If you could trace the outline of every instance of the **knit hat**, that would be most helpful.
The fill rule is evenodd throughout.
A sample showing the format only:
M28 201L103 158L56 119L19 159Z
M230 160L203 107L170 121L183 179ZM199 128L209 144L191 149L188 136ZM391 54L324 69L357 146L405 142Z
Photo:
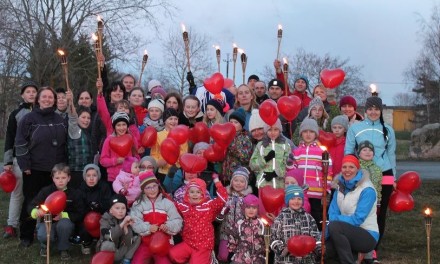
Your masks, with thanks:
M344 156L342 160L342 164L346 163L347 162L353 163L357 168L358 169L360 169L360 164L358 158L356 156L352 155L349 154L349 155Z
M349 120L348 122L348 117L345 115L340 115L336 116L332 119L331 126L338 124L344 127L346 131L348 130Z
M258 109L253 109L251 113L251 116L249 120L249 131L252 131L259 128L264 128L265 124L265 123L261 118Z
M372 96L372 97L367 98L365 108L367 109L371 107L375 107L379 109L382 113L383 107L382 100L381 98L376 96Z
M206 150L210 145L208 143L204 142L199 142L195 144L193 148L193 154L198 154L196 153L200 151L201 150Z
M101 178L101 174L100 170L98 166L94 164L88 164L84 167L83 172L83 179L86 180L86 173L91 169L93 169L97 172L98 180L102 179Z
M202 201L203 201L207 198L205 197L206 191L206 185L205 181L199 178L192 178L187 184L185 190L184 201L188 203L189 203L189 195L188 193L190 188L194 187L200 189L202 194Z
M242 177L245 179L245 184L246 184L245 188L247 188L248 187L249 177L250 172L249 171L247 168L240 166L241 167L237 167L232 174L231 181L232 183L232 179L235 177L241 176Z
M162 87L156 87L152 89L150 93L151 93L151 97L154 98L158 98L158 97L154 95L160 94L163 99L166 97L167 93Z
M303 190L300 186L296 185L290 185L285 188L285 203L287 207L289 205L289 201L293 198L298 197L302 198L304 205L304 194Z
M114 129L117 123L120 122L125 122L129 127L129 117L127 113L123 112L115 112L112 117L112 125L113 129Z
M142 190L146 187L145 186L151 183L155 183L159 184L159 182L158 180L153 173L154 172L148 171L140 173L139 178L141 190Z
M372 150L374 154L374 146L370 141L366 140L359 143L357 152L358 154L358 156L363 148L368 148Z
M110 204L111 202L110 207L111 208L114 204L118 203L121 203L125 205L127 209L127 200L125 196L121 194L115 194L111 197Z
M264 127L264 132L267 133L267 132L271 127L275 127L279 129L281 133L283 130L282 125L280 119L277 119L277 120L274 125L270 126L265 123L263 129Z
M160 109L163 114L164 110L164 105L163 100L158 99L154 99L150 101L148 105L148 110L150 110L150 108L156 108Z
M259 81L260 80L258 76L254 74L252 76L251 74L248 78L248 83L250 80L254 80Z
M156 171L158 167L157 168L157 163L155 159L153 157L149 156L145 156L140 160L140 164L141 164L145 161L149 161L154 168L153 171Z
M309 81L307 77L304 75L300 75L296 77L294 83L300 79L304 80L306 83L306 89L308 89L309 85Z
M153 79L149 81L148 86L148 90L150 93L152 89L157 86L161 86L161 85L160 81Z
M220 112L223 117L224 115L225 114L223 110L224 106L224 103L221 101L216 99L212 99L208 101L206 105L210 105L217 109L217 111L219 111Z
M315 119L309 118L305 118L302 122L300 126L299 134L301 135L302 132L306 130L310 130L316 133L317 137L319 134L319 128L317 123Z
M309 104L308 109L308 116L310 116L310 114L313 108L318 107L319 109L319 107L323 109L325 112L325 108L323 103L319 96L317 96L313 98Z
M256 196L252 194L247 194L243 199L243 206L246 207L251 207L249 206L257 207L258 209L259 205L259 200Z
M168 118L169 118L173 116L178 118L179 115L177 111L173 108L166 108L162 116L163 120L164 123Z
M38 92L38 87L36 83L32 81L25 81L25 83L24 81L20 87L21 91L22 92L19 94L23 94L26 88L29 87L34 87Z
M131 171L133 163L138 162L140 161L135 157L130 156L125 158L123 163L122 165L122 169L124 172L131 173Z
M229 117L229 122L232 119L234 119L238 121L241 125L243 127L245 126L246 116L244 109L241 107L237 109L232 113L231 113Z
M278 79L273 79L269 82L268 87L269 88L273 86L277 86L281 88L282 89L284 89L284 85L283 81L282 81Z
M343 106L348 104L349 105L353 106L355 111L356 111L357 107L357 103L354 97L353 97L349 95L345 95L347 96L343 96L340 100L339 107L340 108Z

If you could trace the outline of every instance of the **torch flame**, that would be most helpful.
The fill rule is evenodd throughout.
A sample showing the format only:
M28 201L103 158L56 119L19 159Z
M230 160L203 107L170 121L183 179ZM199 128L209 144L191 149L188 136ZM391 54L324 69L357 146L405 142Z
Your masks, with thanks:
M91 36L92 40L94 40L94 41L98 40L98 36L94 33L93 32Z
M214 45L214 48L217 50L221 49L220 48L220 46L218 45Z
M288 64L287 58L285 56L283 59L283 63L286 64Z
M243 49L239 48L238 51L241 55L242 54L245 53Z
M377 92L377 86L374 84L370 84L370 88L372 93Z
M47 212L49 211L48 207L44 204L43 204L40 206L42 210L43 209L46 213Z
M144 55L148 55L148 53L146 49L144 51Z
M431 216L432 212L430 208L429 207L425 209L424 212L426 216Z
M57 51L60 56L64 56L65 54L63 50L59 49Z
M322 145L320 147L322 151L327 151L327 150L326 146Z
M269 223L265 218L261 218L261 220L266 227L267 225L268 227Z
M102 22L102 19L100 15L97 16L97 21Z
M280 23L278 26L278 30L282 30L282 25Z
M237 48L237 47L236 43L231 44L233 45L233 48Z
M182 22L181 26L182 32L186 32L186 28L184 24Z

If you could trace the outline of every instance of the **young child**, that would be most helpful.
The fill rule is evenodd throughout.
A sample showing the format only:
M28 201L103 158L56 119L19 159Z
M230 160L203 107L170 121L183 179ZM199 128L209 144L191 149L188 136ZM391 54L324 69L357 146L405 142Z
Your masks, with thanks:
M311 101L308 107L308 111L307 115L304 119L313 119L317 122L318 126L318 130L330 131L329 124L329 116L325 109L324 105L322 101L319 96L317 96ZM301 134L299 131L299 127L297 127L293 137L293 140L294 144L298 145L298 144L301 140Z
M144 128L142 128L142 130L147 127L152 126L156 129L157 132L163 131L164 127L164 123L162 119L162 117L164 110L164 104L163 100L159 99L154 99L149 102L148 107L148 113L146 117L144 118L143 122Z
M160 232L166 233L170 240L170 244L173 244L172 236L180 232L182 225L182 218L178 212L173 202L166 198L162 193L159 182L152 172L145 172L140 175L141 186L140 184L141 194L134 204L130 212L130 214L134 221L133 230L137 233L141 235L141 244L134 255L132 263L134 264L147 262L148 263L153 259L155 264L171 263L167 255L165 256L154 255L149 251L150 243L153 233Z
M231 184L226 187L228 194L228 199L222 211L218 217L217 215L217 219L222 221L221 227L219 248L218 253L218 261L227 261L229 252L227 245L228 241L228 237L235 228L237 221L244 219L244 216L242 208L243 200L244 197L252 193L252 188L248 185L250 172L244 167L237 167L232 174L231 180Z
M279 118L273 126L269 126L265 123L264 130L266 135L261 142L258 143L252 155L250 162L250 169L256 174L257 180L257 187L260 188L269 184L276 188L284 188L284 178L286 170L286 164L288 157L291 152L291 148L284 137L282 135L282 126Z
M343 115L338 115L332 119L331 126L332 132L336 138L335 146L329 147L329 152L332 159L332 167L333 175L338 175L341 171L342 163L342 159L344 155L344 151L346 138L346 133L348 129L348 120L347 116Z
M303 175L301 175L301 171L299 170L291 170L286 173L285 180L285 189L289 186L291 185L300 186L302 190L305 192L308 190L308 185L305 185L301 186L299 184L297 179L302 179ZM311 212L311 208L308 196L304 192L304 203L303 207L306 212L309 213ZM300 180L301 183L304 180Z
M233 255L231 260L233 264L237 263L244 264L250 263L259 264L265 264L265 258L264 225L259 216L259 200L256 196L249 194L244 197L243 200L242 209L244 214L244 218L240 220L239 219L229 235L228 244L228 249Z
M373 160L374 156L374 145L370 141L366 140L360 143L358 147L357 153L359 157L359 160L361 168L366 170L369 172L369 176L371 181L372 182L377 194L377 204L380 209L381 194L382 188L382 171L380 167L375 164Z
M306 183L309 187L307 193L311 207L311 214L318 223L322 221L322 205L321 200L323 196L322 169L322 155L323 151L318 144L317 139L319 132L318 124L315 119L305 118L301 124L299 132L302 140L297 148L293 150L294 162L294 169L298 169L303 177L303 182L299 182L300 185L305 185ZM329 193L332 179L331 160L330 159L327 178L327 191Z
M295 264L308 263L319 263L315 260L317 255L319 257L320 246L317 246L313 252L301 258L293 256L289 253L287 246L288 240L292 237L298 235L307 235L313 237L317 242L321 240L321 234L313 217L303 209L304 195L303 190L298 186L294 185L290 185L286 188L285 199L286 208L282 209L281 213L276 217L271 227L271 248L275 253L275 263L291 263Z
M183 111L179 113L178 123L186 125L191 128L194 127L195 123L200 122L203 120L203 112L200 111L200 102L198 98L194 95L187 95L183 100Z
M116 112L112 117L112 123L114 131L111 135L107 136L102 148L102 152L100 158L100 164L107 169L108 178L107 179L110 183L114 183L113 182L120 171L122 167L125 157L120 157L115 151L110 148L110 140L114 137L118 137L129 133L128 129L129 123L129 116L124 112ZM133 138L133 146L131 151L131 155L129 152L128 156L133 156L137 157L137 147Z
M65 209L57 215L53 215L51 232L50 237L51 242L57 241L57 248L61 255L61 260L64 261L70 259L70 255L68 251L70 248L69 238L75 229L75 224L83 220L84 206L82 197L80 192L76 189L68 188L68 183L70 180L70 171L68 166L62 163L60 163L55 165L52 171L52 176L53 184L52 184L41 189L37 196L31 201L31 206L28 210L33 219L39 219L37 226L37 237L40 242L40 255L45 257L47 253L46 248L47 239L46 226L42 218L47 213L41 206L49 195L56 191L61 191L65 192L67 197Z
M183 217L184 223L182 234L183 242L170 249L169 255L171 260L176 263L211 263L212 259L212 252L214 248L214 229L212 223L220 212L228 198L226 190L218 179L218 175L212 175L217 188L218 197L211 200L205 195L206 191L206 185L204 181L197 178L190 181L187 186L183 203L177 203L178 209Z
M177 203L182 203L184 202L184 198L187 186L188 183L193 179L198 178L199 174L197 173L184 172L182 169L178 171L183 171L184 181L183 179L183 184L179 187L178 187L174 193L173 197L174 201L179 202ZM206 190L205 195L205 197L209 197L211 200L211 198L210 194L208 190Z
M140 172L139 165L139 160L135 157L126 157L123 163L121 170L112 185L114 192L124 195L127 199L128 204L128 208L131 208L131 206L135 200L139 195L141 191L140 189L139 172Z
M225 104L222 100L212 99L207 102L206 109L204 114L203 121L209 128L213 126L214 124L218 124L225 123L224 115L225 113Z
M115 252L114 262L121 262L123 264L130 264L131 260L141 241L139 237L134 234L132 229L134 222L131 216L127 215L127 199L122 194L114 194L110 201L111 205L109 211L103 215L100 221L100 226L101 234L100 239L97 244L97 251L110 251Z
M237 108L229 117L229 122L233 124L235 128L236 134L234 139L231 143L227 148L226 156L223 162L221 178L224 184L229 184L232 175L235 169L241 166L248 166L253 150L251 139L249 132L244 129L246 118L246 114L243 108Z

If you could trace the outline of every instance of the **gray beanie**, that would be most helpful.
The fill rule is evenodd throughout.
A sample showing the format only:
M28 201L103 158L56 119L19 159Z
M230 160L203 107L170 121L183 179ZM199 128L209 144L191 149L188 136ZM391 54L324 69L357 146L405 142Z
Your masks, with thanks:
M249 177L250 172L249 171L247 168L240 166L236 168L232 174L231 180L231 182L234 177L240 176L244 178L246 183L246 188L248 187Z
M309 118L305 118L302 122L300 126L300 129L299 134L301 135L302 132L306 130L310 130L316 133L316 136L320 135L319 134L319 128L317 123L315 119Z
M140 164L141 164L145 161L149 161L152 165L154 168L153 172L154 170L155 172L158 168L156 160L153 157L149 156L145 156L140 160Z
M204 142L199 142L195 144L193 148L193 154L198 154L196 153L200 150L206 150L210 145L208 143Z
M383 108L382 99L376 96L372 96L372 97L367 98L365 108L367 109L371 107L377 107L382 113Z
M349 121L348 122L348 117L345 115L339 115L337 116L336 116L332 119L331 126L338 124L343 126L347 132L348 129Z
M83 172L83 179L86 180L86 174L88 170L93 169L97 172L98 180L102 179L101 178L101 174L100 170L98 166L94 164L88 164L84 167Z
M308 109L308 117L312 116L311 115L311 112L314 107L318 107L322 108L325 113L325 108L323 103L319 96L315 97L314 97L309 104Z
M270 129L268 128L274 127L278 128L280 131L281 133L283 130L282 125L280 119L277 119L276 123L271 126L269 126L269 125L265 123L264 126L264 132L267 133L267 131Z
M264 128L265 124L265 123L261 118L258 109L253 109L251 113L251 116L249 120L249 130L250 132L256 129L260 128Z

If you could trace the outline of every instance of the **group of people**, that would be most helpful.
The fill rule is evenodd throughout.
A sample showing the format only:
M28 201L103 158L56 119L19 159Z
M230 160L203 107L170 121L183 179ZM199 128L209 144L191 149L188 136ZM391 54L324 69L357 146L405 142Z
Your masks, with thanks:
M120 81L109 83L104 72L96 84L96 100L91 92L84 90L75 95L69 90L41 87L30 81L21 86L21 105L9 115L5 144L4 169L13 171L17 179L17 186L11 194L8 219L3 238L15 237L19 228L20 245L26 248L33 244L35 231L40 245L40 256L46 256L46 228L41 218L48 213L42 205L49 195L58 190L67 193L66 209L53 217L52 239L63 260L70 259L69 250L72 243L80 244L83 254L90 254L95 238L88 232L83 220L88 213L96 212L102 215L100 222L100 236L97 240L96 251L113 251L117 262L128 263L205 263L266 263L265 246L270 247L274 263L318 263L321 256L321 236L326 236L325 259L337 259L341 263L354 263L362 259L363 263L379 263L377 251L385 229L387 207L395 179L395 154L396 142L393 129L383 121L383 101L378 97L367 98L364 116L358 113L356 99L349 95L343 96L338 103L327 101L327 89L321 84L314 87L309 97L309 80L303 75L295 79L292 90L285 82L278 60L274 62L276 77L266 84L255 75L249 76L247 84L225 88L216 96L203 87L196 87L192 73L187 74L191 94L185 96L173 91L166 91L158 80L150 80L147 88L135 87L135 78L127 73ZM236 133L221 162L209 163L202 172L186 171L178 164L168 164L161 153L161 144L178 124L193 127L199 121L209 126L230 122L235 128ZM259 105L266 100L277 101L282 95L297 95L302 103L298 117L289 123L281 115L273 125L266 124L258 112ZM309 235L317 241L316 249L302 257L291 255L287 246L289 239L297 235ZM261 191L266 186L284 190L285 204L275 215L263 206ZM192 153L201 157L213 142L205 142L180 144L179 154ZM323 147L319 139L321 131L332 132L335 138L327 148L330 154L328 170L322 164ZM158 132L156 142L150 147L142 145L142 135L150 126ZM115 142L128 141L131 147L126 155L122 155ZM153 244L165 240L168 246L166 252L157 252ZM270 244L265 244L264 233L268 227L262 219L269 221L271 233ZM322 221L327 217L326 234L321 233ZM323 207L328 204L328 217L323 215Z

